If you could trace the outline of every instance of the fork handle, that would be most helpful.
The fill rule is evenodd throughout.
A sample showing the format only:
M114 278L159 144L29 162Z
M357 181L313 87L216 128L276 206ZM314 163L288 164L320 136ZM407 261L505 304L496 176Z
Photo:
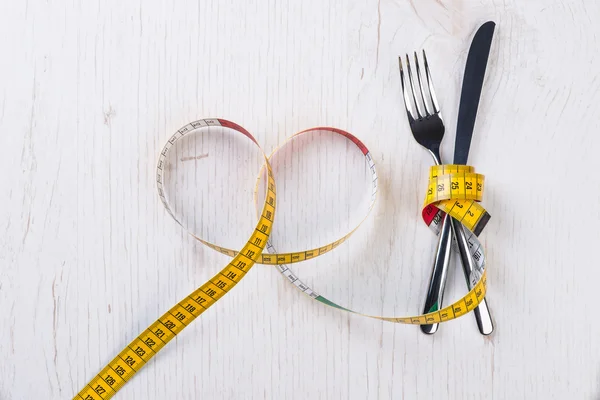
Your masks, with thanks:
M476 264L470 251L469 250L470 246L463 227L459 221L452 219L452 230L457 242L462 263L463 270L469 291L472 289L471 274L476 269ZM473 310L480 333L484 335L488 335L492 333L494 329L494 326L485 297L480 304Z
M441 229L439 236L437 249L435 257L424 307L423 312L425 314L439 310L442 304L444 289L448 272L451 253L452 231L451 217L447 216L447 214L443 214ZM440 324L419 325L422 332L428 334L434 334L437 330Z

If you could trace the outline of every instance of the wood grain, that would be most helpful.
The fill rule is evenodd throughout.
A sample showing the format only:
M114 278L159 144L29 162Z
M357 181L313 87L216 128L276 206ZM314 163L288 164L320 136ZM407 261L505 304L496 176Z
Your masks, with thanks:
M412 139L404 116L396 56L425 47L448 130L442 153L452 154L460 85L470 39L479 24L490 18L498 22L469 160L486 176L485 205L493 217L482 237L488 256L489 303L498 328L490 339L480 336L471 315L443 325L434 337L423 336L417 328L379 322L329 309L299 294L272 268L257 265L239 286L174 340L114 398L121 399L304 399L598 399L600 395L600 325L594 304L599 276L597 264L600 187L596 178L600 95L600 28L593 18L599 15L600 3L592 0L541 1L400 0L128 1L51 2L32 0L21 2L0 1L0 170L0 400L71 399L119 350L171 306L219 270L228 259L203 247L171 220L156 196L154 169L160 147L176 129L198 118L223 117L247 127L268 152L298 130L316 126L335 126L353 132L369 146L380 173L380 198L371 218L348 242L328 255L296 267L296 272L328 297L364 312L404 315L420 311L436 240L418 217L430 158ZM282 249L317 243L348 225L361 190L360 163L344 140L313 138L280 159L278 182L282 207L274 238ZM230 232L232 222L253 223L251 164L257 155L233 138L220 145L239 149L224 161L210 153L202 162L221 163L221 181L206 181L190 214L197 228L219 240L243 241L243 232ZM447 302L466 292L461 271L454 267L446 294ZM213 212L215 196L221 196L223 213ZM227 190L238 190L241 196L227 199ZM319 212L317 198L325 199Z

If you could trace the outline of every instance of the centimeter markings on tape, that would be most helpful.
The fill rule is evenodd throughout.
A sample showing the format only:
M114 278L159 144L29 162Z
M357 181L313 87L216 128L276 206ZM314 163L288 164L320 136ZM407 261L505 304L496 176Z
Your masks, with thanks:
M109 399L159 351L172 339L196 318L221 298L243 278L260 256L267 242L273 223L276 202L275 181L267 158L264 154L268 183L265 203L256 228L243 248L235 255L230 263L210 280L178 303L143 332L112 360L75 398L87 400ZM164 192L164 177L163 170L169 150L177 140L196 129L212 126L222 126L229 127L245 135L255 143L254 137L244 129L226 120L208 119L194 122L182 128L171 137L161 152L157 168L157 182L159 195L167 211L179 224L183 226L171 210Z
M427 192L423 214L423 220L438 234L440 229L441 219L443 212L450 213L454 212L453 216L475 234L479 235L491 217L487 212L478 202L482 200L483 188L485 179L483 175L474 173L474 167L462 165L437 165L431 167Z
M212 249L232 257L231 261L220 272L173 307L139 335L107 365L75 396L73 400L108 400L161 349L195 319L221 298L241 280L255 263L276 265L281 274L303 293L316 300L331 307L372 318L398 323L413 324L427 324L455 319L474 309L485 298L486 286L486 275L483 249L477 237L489 219L487 212L475 202L480 201L483 188L483 176L475 173L471 166L445 166L433 167L430 172L430 181L423 214L424 221L435 231L437 218L443 211L460 220L470 231L468 238L477 266L471 280L469 292L462 298L449 306L431 313L409 317L387 317L362 314L337 304L321 295L304 283L292 271L289 264L307 260L331 251L348 239L368 216L375 203L378 186L377 172L372 158L366 146L352 134L336 128L320 127L298 132L283 144L300 135L332 132L344 136L358 147L365 157L372 181L368 211L362 221L343 237L324 246L309 250L287 253L278 253L270 239L276 207L276 191L274 175L269 161L281 147L277 149L268 157L263 153L267 175L267 180L265 200L255 230L242 249L238 251L213 244L189 232L194 237ZM203 119L191 123L178 130L167 142L160 154L157 166L156 179L159 196L166 210L177 223L186 229L170 208L169 201L164 190L164 169L169 151L178 140L193 132L207 133L209 127L222 127L231 129L244 135L260 147L254 137L241 126L223 119ZM266 247L268 253L263 253Z

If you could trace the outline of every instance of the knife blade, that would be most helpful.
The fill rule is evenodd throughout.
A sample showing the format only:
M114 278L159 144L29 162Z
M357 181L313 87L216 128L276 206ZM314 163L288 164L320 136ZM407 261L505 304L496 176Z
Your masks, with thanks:
M460 99L456 136L454 158L454 164L466 165L470 148L476 117L485 75L486 68L495 27L495 22L488 21L478 29L472 41L467 58ZM471 277L476 268L476 264L469 250L470 246L463 227L458 221L452 220L452 228L458 245L464 273L468 288L471 289ZM473 310L480 333L488 335L493 332L494 326L485 297L482 302Z
M496 24L492 21L488 21L479 28L474 36L468 55L464 74L459 107L454 155L454 164L467 165L468 156L482 88L492 40Z

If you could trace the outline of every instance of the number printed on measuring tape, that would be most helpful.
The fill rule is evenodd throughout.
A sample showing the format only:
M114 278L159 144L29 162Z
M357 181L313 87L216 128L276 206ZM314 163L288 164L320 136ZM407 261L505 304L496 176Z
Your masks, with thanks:
M230 262L212 278L180 301L139 335L96 375L73 399L94 400L110 399L156 354L171 340L234 287L256 263L276 265L280 273L296 288L311 298L328 306L352 313L389 322L418 325L445 322L459 317L474 309L486 295L486 273L483 249L477 237L489 219L489 214L479 204L483 194L484 176L475 173L473 167L452 165L432 167L422 215L426 224L436 231L444 211L460 221L468 228L470 249L477 264L476 270L470 278L471 289L464 297L447 307L424 315L402 317L366 315L349 309L326 298L304 283L291 269L292 264L317 257L338 247L353 234L367 217L375 204L378 187L378 179L374 162L366 146L352 134L336 128L326 127L316 127L296 133L268 157L262 151L266 172L265 199L254 231L240 250L230 249L212 243L189 232L194 237L207 246L232 258ZM332 132L347 138L363 153L371 175L370 203L366 215L350 232L333 242L317 248L287 253L278 253L270 240L276 209L276 189L275 180L269 160L290 140L301 135L317 134L321 132ZM159 155L156 172L157 191L166 211L179 225L184 227L173 211L165 194L165 179L164 168L169 152L177 141L191 133L210 134L207 128L217 126L230 129L244 135L260 148L256 140L247 130L232 122L222 119L202 119L184 126L169 138Z

